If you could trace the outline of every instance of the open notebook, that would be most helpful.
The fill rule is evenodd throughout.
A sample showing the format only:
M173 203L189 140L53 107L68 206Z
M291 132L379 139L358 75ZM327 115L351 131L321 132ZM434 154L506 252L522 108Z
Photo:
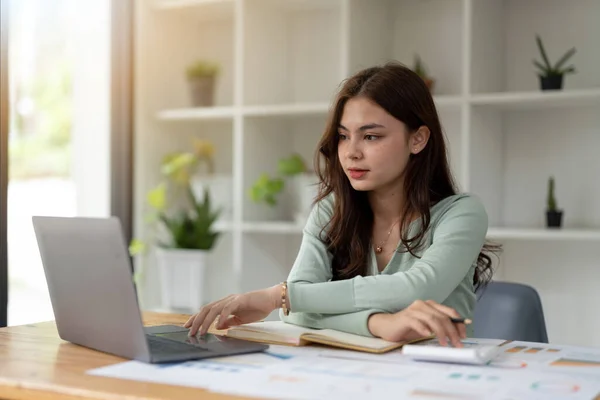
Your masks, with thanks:
M209 331L211 333L245 340L278 345L304 346L313 343L317 343L330 346L373 353L384 353L401 347L405 344L423 340L429 338L424 338L411 341L399 342L391 342L381 339L362 336L329 329L314 329L302 327L278 321L267 321L247 324L233 327L226 330L216 330L213 325Z

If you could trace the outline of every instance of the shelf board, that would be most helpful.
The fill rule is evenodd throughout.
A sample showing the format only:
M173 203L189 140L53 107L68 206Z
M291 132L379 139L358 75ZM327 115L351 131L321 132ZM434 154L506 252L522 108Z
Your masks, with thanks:
M210 15L211 17L220 16L231 15L233 14L234 0L155 0L154 7L159 10L185 10L186 12L192 9L196 9L204 14Z
M335 9L340 6L340 2L336 0L283 0L285 1L277 0L262 0L263 7L267 7L273 9L278 9L286 11L303 11L322 10Z
M308 115L327 115L330 109L331 104L326 102L316 102L312 103L297 103L247 106L241 107L241 113L247 117L290 117ZM232 106L217 106L215 107L206 107L167 109L158 112L157 116L159 120L172 121L199 120L223 120L232 119L236 112L236 107ZM462 99L458 96L435 96L436 106L440 107L455 106L460 106Z
M252 117L287 116L314 115L326 115L329 111L332 104L328 102L316 102L314 103L297 103L283 104L265 105L247 106L243 107L242 112L245 116ZM461 96L443 95L433 97L437 107L449 107L460 106L462 102Z
M230 221L217 220L214 224L213 226L215 231L220 232L229 232L233 231L234 227L233 223Z
M174 9L194 7L232 7L235 0L155 0L155 7L158 9Z
M573 229L567 228L553 229L539 228L541 229L521 228L492 228L489 228L487 236L492 239L510 239L533 240L545 240L582 241L600 241L600 229Z
M304 227L294 222L282 221L276 221L268 222L247 222L242 225L242 231L250 233L259 233L290 234L301 234Z
M233 107L221 106L223 107L209 107L187 108L165 110L158 112L157 116L159 120L172 121L197 120L227 120L232 119L235 113L235 108Z
M234 0L155 0L153 7L160 11L168 11L185 13L185 15L190 15L197 20L202 21L225 19L233 19L233 15L235 2Z
M477 106L483 106L506 110L539 109L558 107L568 107L592 105L600 105L600 89L582 89L578 90L573 90L537 92L510 92L500 93L478 94L472 95L470 99L471 104Z
M330 103L321 102L323 103L318 102L314 103L296 103L273 105L267 105L245 106L242 110L243 115L250 117L288 116L313 115L326 115L329 111Z

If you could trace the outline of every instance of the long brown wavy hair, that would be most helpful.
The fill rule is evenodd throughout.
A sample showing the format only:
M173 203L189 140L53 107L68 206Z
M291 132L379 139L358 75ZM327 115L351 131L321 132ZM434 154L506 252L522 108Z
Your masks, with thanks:
M430 225L430 206L458 192L449 167L445 139L433 99L425 83L418 75L402 64L391 62L384 65L364 69L343 82L331 110L325 131L318 145L314 163L321 182L315 204L333 192L335 196L332 220L324 227L327 246L333 257L332 271L334 280L350 279L356 276L366 276L374 218L366 192L353 189L342 168L338 156L339 126L345 104L350 98L361 96L370 99L407 126L409 131L414 132L421 126L427 126L431 133L425 148L417 154L411 154L404 173L405 202L400 227L402 247L414 256L423 243L425 235ZM489 253L499 250L499 246L485 243L478 257L473 283L476 288L489 282L493 274L492 263ZM411 214L422 217L421 230L412 237L407 237Z

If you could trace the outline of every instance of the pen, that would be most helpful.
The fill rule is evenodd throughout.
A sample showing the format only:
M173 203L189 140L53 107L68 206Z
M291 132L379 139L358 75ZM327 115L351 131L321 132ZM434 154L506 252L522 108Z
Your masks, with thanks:
M467 325L472 323L473 322L469 319L461 318L450 318L452 323L462 323L467 324Z

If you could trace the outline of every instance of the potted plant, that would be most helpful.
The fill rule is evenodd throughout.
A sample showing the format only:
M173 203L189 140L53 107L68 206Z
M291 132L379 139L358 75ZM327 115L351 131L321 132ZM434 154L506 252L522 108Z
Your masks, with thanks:
M422 61L419 55L415 55L415 60L413 68L413 71L422 78L429 90L433 93L435 82L433 78L428 75L426 66Z
M563 212L557 208L557 205L554 192L555 186L554 178L550 177L548 181L547 204L546 216L547 228L560 228L562 224L562 218Z
M191 99L193 107L208 107L214 105L214 94L216 77L217 77L220 71L220 67L217 63L203 60L199 60L187 67L186 74L190 88Z
M192 189L195 196L201 197L205 191L209 192L210 198L212 204L218 204L221 210L220 217L224 219L231 219L233 198L232 187L232 177L227 174L215 174L214 159L215 149L213 144L207 140L193 139L193 149L189 151L174 152L165 157L161 168L162 174L174 181L182 184L189 181Z
M305 221L312 207L312 204L318 193L318 179L315 173L311 171L307 168L303 158L299 154L295 153L289 157L280 159L277 166L278 176L272 177L265 173L261 174L250 189L249 194L250 199L257 203L264 203L272 207L277 204L279 194L285 189L285 180L288 179L292 181L293 193L294 218L299 225Z
M202 196L195 195L189 180L183 172L178 174L166 167L174 160L167 158L162 169L164 180L147 194L147 204L150 209L145 221L150 225L150 239L145 241L134 239L130 245L130 252L132 256L143 254L148 248L147 243L151 243L155 254L160 275L161 291L163 307L170 309L181 309L187 312L199 309L204 303L204 278L207 265L207 257L220 235L213 230L213 225L221 211L212 207L209 190L205 190Z
M542 57L543 64L536 60L533 61L534 65L539 69L538 74L540 81L541 90L557 90L562 89L563 83L563 75L576 72L575 67L572 65L564 67L565 63L575 54L576 50L574 47L569 50L558 60L554 66L552 66L549 60L540 36L536 34L536 39L537 45Z

